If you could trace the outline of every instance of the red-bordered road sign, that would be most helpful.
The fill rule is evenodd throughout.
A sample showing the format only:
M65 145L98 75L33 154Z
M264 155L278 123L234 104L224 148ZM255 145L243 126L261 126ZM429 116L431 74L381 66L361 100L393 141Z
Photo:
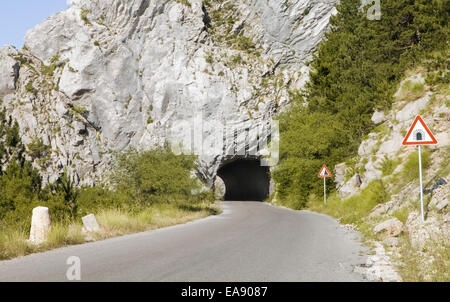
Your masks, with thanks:
M323 166L318 175L318 177L331 177L331 174L327 168L326 165L323 165Z
M437 141L421 117L417 116L414 121L409 130L403 141L402 145L428 145L437 144Z

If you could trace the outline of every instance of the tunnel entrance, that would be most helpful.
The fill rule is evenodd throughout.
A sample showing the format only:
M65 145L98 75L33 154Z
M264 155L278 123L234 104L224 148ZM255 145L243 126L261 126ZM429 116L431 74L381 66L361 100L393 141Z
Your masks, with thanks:
M270 180L269 173L269 168L260 165L260 160L254 160L242 159L226 164L219 169L217 175L221 177L225 185L225 194L224 199L228 201L262 201L268 197L269 193Z

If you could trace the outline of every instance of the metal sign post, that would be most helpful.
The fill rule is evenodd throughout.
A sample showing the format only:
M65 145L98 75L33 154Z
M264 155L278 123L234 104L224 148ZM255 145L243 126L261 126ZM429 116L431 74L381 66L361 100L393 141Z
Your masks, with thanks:
M319 178L323 178L324 180L324 204L327 204L326 199L326 178L331 177L332 177L331 173L328 170L326 166L327 165L323 165L323 166L318 175Z
M418 149L419 165L419 169L420 187L420 192L421 210L421 214L422 222L424 222L425 221L424 216L424 209L423 192L422 173L421 153L421 145L418 145Z

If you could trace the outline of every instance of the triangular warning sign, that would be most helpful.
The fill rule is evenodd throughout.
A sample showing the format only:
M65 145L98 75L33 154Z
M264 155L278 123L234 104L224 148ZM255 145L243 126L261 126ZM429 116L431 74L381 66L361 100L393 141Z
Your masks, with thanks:
M318 175L318 177L331 177L331 174L328 170L326 166L327 165L323 165L323 166Z
M403 141L402 145L418 145L437 144L437 141L421 117L417 116L409 130Z

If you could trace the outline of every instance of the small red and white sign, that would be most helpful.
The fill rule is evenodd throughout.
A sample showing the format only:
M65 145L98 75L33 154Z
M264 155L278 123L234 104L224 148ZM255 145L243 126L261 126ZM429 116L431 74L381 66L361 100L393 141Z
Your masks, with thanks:
M403 141L402 145L428 145L437 144L437 141L421 117L417 116L409 130Z
M328 170L326 166L327 165L323 165L323 166L319 174L318 173L318 177L331 177L331 173Z

